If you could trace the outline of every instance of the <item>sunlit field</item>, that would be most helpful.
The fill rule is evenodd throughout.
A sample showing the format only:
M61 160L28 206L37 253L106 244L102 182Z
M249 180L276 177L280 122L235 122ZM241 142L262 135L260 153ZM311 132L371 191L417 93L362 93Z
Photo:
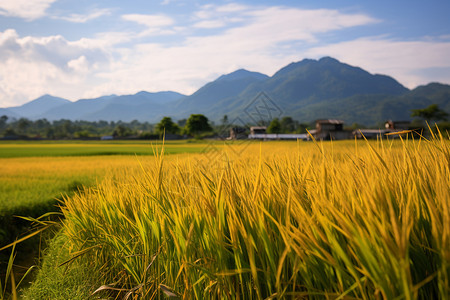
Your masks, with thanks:
M115 155L153 155L152 144L150 141L140 141L132 140L130 141L40 141L29 141L23 142L9 141L4 141L0 142L0 158L25 157L41 157L48 156L52 157L67 156L92 156ZM184 141L169 141L165 143L166 145L166 150L168 154L199 152L205 147L206 142L195 142L187 143ZM161 142L152 142L155 144Z
M160 155L142 163L141 168L118 171L93 187L65 199L63 211L65 218L58 244L49 255L60 259L54 266L63 264L66 278L57 267L43 269L28 294L47 299L53 290L47 283L58 284L70 292L76 290L80 300L89 296L116 299L127 295L145 299L175 297L187 299L260 299L268 298L357 299L445 299L449 297L450 255L450 143L446 140L437 138L432 141L417 140L376 142L354 141L315 143L311 142L273 142L257 144L242 144L213 156L206 154ZM77 275L86 289L81 293L76 280L77 274L86 274L87 268L89 276Z
M16 213L15 208L22 207L29 208L49 201L54 202L55 198L61 198L62 195L76 190L83 185L93 185L109 171L138 165L138 160L145 160L144 156L150 156L154 154L153 147L149 141L141 142L137 141L127 142L85 142L81 143L69 141L65 142L0 142L0 213L4 214L8 212ZM182 143L174 141L165 144L169 154L188 152L200 152L207 145L198 143Z
M113 174L118 170L140 168L140 163L144 163L151 158L154 153L152 146L161 142L139 141L86 141L82 142L70 141L1 141L0 146L0 248L27 234L30 223L18 217L31 217L36 218L48 212L58 211L63 197L72 195L83 187L94 186L108 174ZM169 153L198 152L205 148L206 143L194 142L189 143L176 141L166 142ZM19 244L16 249L19 253L15 263L20 265L25 260L32 262L31 248L35 242L39 243L39 239L35 241L27 241L27 245ZM0 252L0 279L4 281L5 261L9 255L9 250ZM35 254L39 251L39 244L37 244Z
M37 206L49 201L54 202L55 198L61 199L66 192L71 192L85 185L89 186L95 184L95 182L103 177L108 170L130 166L137 163L136 157L124 156L91 156L89 157L33 157L0 159L0 210L4 213L14 211L15 208L24 207Z

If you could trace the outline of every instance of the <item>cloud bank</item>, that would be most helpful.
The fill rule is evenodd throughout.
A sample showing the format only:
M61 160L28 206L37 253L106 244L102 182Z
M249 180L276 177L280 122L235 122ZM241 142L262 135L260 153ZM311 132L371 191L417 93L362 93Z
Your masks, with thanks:
M2 0L0 3L0 15L16 17L23 18L30 21L46 16L46 11L52 4L58 0Z
M371 72L391 75L410 88L426 83L431 74L438 80L450 81L447 70L450 66L450 62L443 63L442 59L450 50L449 38L403 41L387 37L362 37L342 42L328 43L328 37L338 35L344 30L369 26L383 22L364 13L351 13L328 9L302 9L280 6L253 6L230 3L224 5L202 5L183 19L163 14L124 14L117 17L126 30L97 33L93 36L70 41L59 35L42 37L26 36L21 37L14 29L8 29L0 33L0 107L19 105L47 93L73 100L110 94L121 94L134 93L141 90L154 91L172 90L187 94L192 93L207 82L223 74L242 68L271 75L286 64L306 58L335 57L346 63L363 67ZM110 9L94 11L85 15L69 15L61 21L82 23L113 13ZM52 1L42 1L40 12L28 18L42 16ZM7 12L20 10L11 6ZM1 12L7 11L0 5Z

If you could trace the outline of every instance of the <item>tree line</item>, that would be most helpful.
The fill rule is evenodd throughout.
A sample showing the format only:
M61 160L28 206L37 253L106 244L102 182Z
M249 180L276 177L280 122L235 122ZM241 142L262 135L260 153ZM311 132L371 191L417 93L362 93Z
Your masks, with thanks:
M111 136L114 138L129 138L156 139L160 138L165 134L199 138L210 136L227 134L231 128L242 126L229 122L227 115L224 115L217 125L202 114L193 114L188 118L175 121L170 117L164 117L156 124L134 120L130 122L116 121L74 121L66 119L51 121L46 119L30 120L25 118L15 119L11 119L4 115L0 117L0 137L7 139L24 139L28 138L41 139L97 139L103 136ZM310 125L298 122L290 117L284 117L279 120L274 118L268 127L268 132L277 133L303 133Z
M0 137L7 139L20 138L65 139L93 139L108 136L115 138L129 138L156 139L161 138L165 134L200 138L210 136L222 136L227 135L230 129L240 126L229 122L228 116L224 115L218 124L209 121L207 117L201 114L193 114L187 119L182 119L175 122L169 117L164 117L156 124L134 120L130 122L114 121L73 121L65 119L50 121L46 119L30 120L25 118L15 119L9 119L6 115L0 116ZM268 124L263 122L255 125L267 125L267 133L306 133L306 129L314 128L314 123L302 123L288 116L273 119ZM412 110L411 117L419 118L418 122L425 121L432 125L432 121L445 121L449 115L434 104L433 104L425 108ZM439 127L446 130L449 126L447 122L440 122ZM358 124L353 124L349 129L364 128ZM250 128L250 124L244 127Z
M56 139L89 138L98 138L102 136L109 135L120 137L124 137L133 135L137 136L153 132L155 126L147 122L140 122L136 120L127 123L120 121L92 121L73 121L65 119L50 121L46 119L30 120L25 118L15 119L10 119L6 116L0 116L0 136L7 138L33 138Z

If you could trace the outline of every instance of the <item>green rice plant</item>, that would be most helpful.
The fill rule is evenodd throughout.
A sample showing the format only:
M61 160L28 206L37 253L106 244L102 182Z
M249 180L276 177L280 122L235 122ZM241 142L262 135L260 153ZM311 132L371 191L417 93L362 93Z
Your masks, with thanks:
M99 273L103 284L99 291L110 297L137 297L143 299L162 299L167 296L188 299L254 299L297 298L320 299L448 299L450 267L450 143L437 135L433 140L402 139L398 141L357 142L271 143L249 145L239 156L224 152L226 160L208 164L198 164L205 157L195 154L164 157L162 150L153 159L143 163L141 170L118 171L94 188L89 188L65 200L63 232L73 253L72 260L89 261Z

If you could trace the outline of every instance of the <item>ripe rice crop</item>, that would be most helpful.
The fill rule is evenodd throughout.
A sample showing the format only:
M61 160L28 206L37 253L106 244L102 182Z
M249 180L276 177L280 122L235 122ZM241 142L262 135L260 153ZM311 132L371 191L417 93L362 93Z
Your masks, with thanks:
M99 180L110 170L126 168L127 166L138 165L135 157L125 156L97 156L93 157L32 157L10 158L0 158L0 215L17 214L21 215L21 209L34 207L48 203L55 204L55 198L61 199L62 195L82 187L82 185L92 185ZM45 213L47 211L42 211L41 214Z
M224 150L224 159L208 164L200 162L207 157L197 154L165 157L161 155L143 165L139 172L131 171L115 174L95 188L90 188L66 200L63 210L65 216L64 227L74 259L88 262L105 285L98 290L111 293L134 294L143 299L164 298L164 294L189 299L331 298L336 299L447 299L450 293L450 146L447 140L435 137L432 141L412 140L372 142L274 143L251 144L238 156Z

